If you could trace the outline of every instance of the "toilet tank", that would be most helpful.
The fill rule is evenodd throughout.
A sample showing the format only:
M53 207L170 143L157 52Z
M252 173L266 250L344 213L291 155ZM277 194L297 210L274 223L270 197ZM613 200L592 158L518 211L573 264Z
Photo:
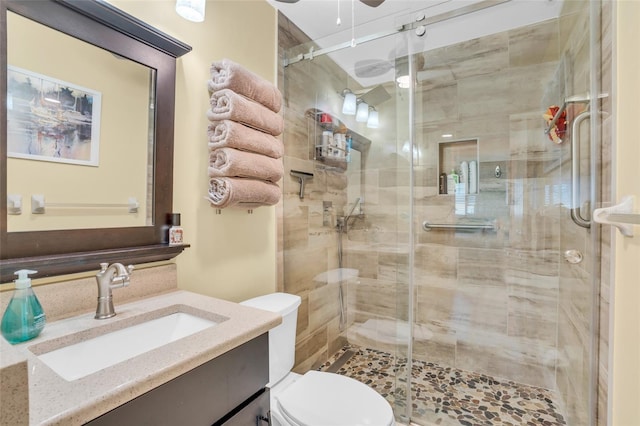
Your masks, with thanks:
M269 331L269 386L272 387L286 376L291 370L294 364L295 356L295 346L297 319L297 313L301 300L300 296L284 293L273 293L244 301L239 304L281 314L283 318L281 324Z

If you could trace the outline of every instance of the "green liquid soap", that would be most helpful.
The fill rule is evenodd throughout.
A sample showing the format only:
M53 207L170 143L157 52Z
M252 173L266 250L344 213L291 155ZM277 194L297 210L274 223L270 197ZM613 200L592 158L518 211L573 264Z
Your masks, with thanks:
M46 325L46 317L41 305L31 287L31 280L26 276L37 271L21 270L15 273L20 277L15 281L16 289L2 318L0 329L2 334L6 340L13 344L23 342L37 337Z

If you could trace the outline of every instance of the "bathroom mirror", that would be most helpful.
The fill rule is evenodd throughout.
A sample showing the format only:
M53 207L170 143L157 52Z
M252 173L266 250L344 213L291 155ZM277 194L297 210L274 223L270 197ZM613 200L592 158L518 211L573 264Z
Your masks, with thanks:
M164 243L168 215L172 207L174 104L176 58L190 51L190 47L102 1L46 0L0 0L0 96L0 246L0 283L11 281L16 270L26 268L38 270L39 277L98 269L98 263L118 261L136 263L170 259L181 252L185 247L170 247ZM93 110L75 108L73 122L90 118L89 123L73 129L75 141L87 140L78 156L80 162L45 158L15 158L15 143L9 149L7 133L16 129L8 124L8 111L14 114L19 104L13 92L16 80L31 88L53 83L65 90L40 91L39 98L73 94L74 98L93 106ZM26 226L8 226L8 186L20 180L33 179L34 175L44 181L55 175L63 175L62 179L45 190L52 195L57 188L60 196L78 192L72 184L74 180L84 181L89 194L63 203L78 205L68 208L68 216L76 215L75 225L52 223L43 227L36 222L43 217L31 214L31 194L38 189L26 189L21 201ZM21 44L24 49L17 57L14 31L16 22L31 26L27 31L50 31L51 36L77 45L51 52L44 58L28 58L25 52L38 56L36 46ZM138 207L134 215L126 208L117 222L104 221L98 214L82 213L84 206L110 206L113 197L122 198L125 194L135 197ZM39 140L49 136L63 138L66 132L40 131L46 128L47 111L41 108L33 113L27 127L36 128ZM108 73L111 81L97 83L98 71L81 65L95 54L116 68ZM137 104L136 111L127 111L138 122L122 124L130 131L118 133L116 128L123 119L110 117L120 110ZM112 103L116 90L108 87L129 87L120 92L121 97L132 96L126 102ZM95 129L100 129L99 145L93 146ZM95 162L87 150L100 152L100 160ZM127 138L126 145L109 152L123 139ZM101 87L99 91L83 90L93 85ZM126 183L135 175L135 187ZM78 66L67 66L69 61L78 61ZM72 51L87 48L84 55ZM132 80L139 81L136 87L128 85ZM100 99L103 109L95 108ZM20 161L30 167L22 167Z

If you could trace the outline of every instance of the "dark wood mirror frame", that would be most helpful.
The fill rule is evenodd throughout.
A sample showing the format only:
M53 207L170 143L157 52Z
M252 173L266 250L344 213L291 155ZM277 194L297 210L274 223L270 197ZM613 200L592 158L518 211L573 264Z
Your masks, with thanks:
M99 262L120 262L131 264L168 260L180 254L186 246L169 246L166 242L167 218L172 209L173 159L176 59L190 51L191 47L163 33L139 20L100 0L0 0L0 283L12 281L16 270L25 268L38 270L37 278L99 269ZM7 10L156 70L156 87L153 195L153 222L151 226L22 232L7 232Z

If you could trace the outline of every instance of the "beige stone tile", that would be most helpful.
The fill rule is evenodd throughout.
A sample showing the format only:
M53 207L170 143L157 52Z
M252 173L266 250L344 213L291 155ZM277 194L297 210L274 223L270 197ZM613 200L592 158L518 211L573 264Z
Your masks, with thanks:
M302 249L308 246L309 238L308 232L309 224L309 206L292 206L292 208L286 209L283 224L285 233L287 237L284 241L284 249ZM287 203L288 206L294 203Z
M416 114L416 125L427 124L457 120L458 116L458 106L459 104L457 100L458 94L457 84L453 83L437 87L422 85L418 85L418 90L422 89L422 105L427 105L420 114Z
M457 80L474 76L492 74L508 67L508 33L499 33L471 40L431 51L425 53L425 70L440 70L448 68Z
M516 67L548 62L556 61L560 53L559 47L558 22L557 18L509 31L509 62L511 67Z
M505 290L505 270L504 250L460 248L458 254L458 269L457 273L458 279L458 283L463 286L467 285L489 287L498 287Z
M414 315L416 323L421 324L428 324L433 321L438 321L444 323L452 321L452 313L455 307L457 294L455 289L451 288L428 286L417 286L416 292L415 311Z
M557 342L557 302L554 300L548 301L525 299L509 296L508 329L507 336L526 338L539 341L545 345L551 347L555 346Z
M544 346L534 339L510 338L498 333L477 330L472 332L457 332L456 367L467 370L484 373L499 378L507 378L516 382L551 389L555 387L555 374L556 352L554 348Z
M331 283L310 291L309 296L309 325L312 330L314 330L324 326L339 315L339 288L337 283Z
M417 284L433 286L448 282L452 279L457 279L457 273L458 251L456 248L433 245L418 245L415 250L415 269L414 276Z
M500 71L500 72L465 79L458 81L459 119L463 121L467 119L477 119L481 117L485 117L489 120L494 120L496 115L507 115L514 112L509 102L505 102L509 97L510 84L509 84L511 72L507 71Z
M486 330L492 332L506 334L507 328L508 298L506 292L506 288L503 283L503 288L498 287L474 286L469 285L457 290L451 313L452 321L455 326L456 330L469 332Z
M328 355L330 356L334 354L343 347L349 343L346 336L346 330L344 331L340 330L339 323L339 318L335 318L327 324L328 348Z
M557 66L556 62L531 65L515 69L511 69L507 77L508 91L506 98L512 113L535 112L540 112L541 108L540 103L540 94L544 92L547 86L555 73Z
M313 278L317 275L328 269L326 264L327 252L326 248L320 248L311 250L285 250L284 256L285 291L294 294L300 294L308 291L315 287Z
M301 341L296 342L294 372L300 373L304 373L309 370L316 361L324 358L326 361L327 355L327 327L323 327Z
M344 264L351 268L359 270L359 276L362 278L370 278L377 279L378 275L378 254L376 251L347 249L343 253L343 258Z
M359 312L365 312L370 315L388 318L396 318L400 320L406 320L408 316L408 297L397 297L397 293L406 294L407 285L388 281L380 281L363 278L361 278L358 284L349 288L349 307L353 310L355 315Z
M413 355L416 359L439 364L451 366L455 365L456 343L457 343L455 330L449 327L445 322L435 321L430 321L420 325L431 332L431 335L423 332L422 335L426 335L426 338L416 338L413 342Z
M390 253L380 252L378 255L378 276L379 280L392 281L408 282L409 276L409 257L408 253Z

